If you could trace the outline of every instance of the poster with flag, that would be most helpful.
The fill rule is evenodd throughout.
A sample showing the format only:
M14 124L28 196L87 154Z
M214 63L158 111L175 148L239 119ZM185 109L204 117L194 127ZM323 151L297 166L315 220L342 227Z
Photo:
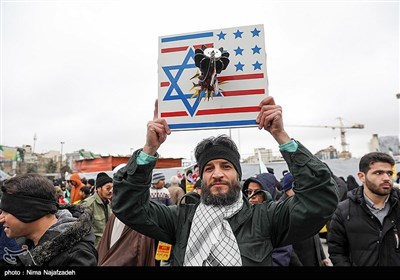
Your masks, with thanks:
M255 120L259 110L258 103L268 95L268 83L266 71L266 56L263 25L243 26L159 37L158 76L159 80L158 93L158 117L165 118L171 130L189 130L202 129L247 127L258 126ZM201 91L196 95L195 87L197 82L200 70L196 67L194 58L196 49L202 48L203 44L207 48L223 49L223 52L229 52L229 65L217 75L217 88L210 98L206 98L206 92Z

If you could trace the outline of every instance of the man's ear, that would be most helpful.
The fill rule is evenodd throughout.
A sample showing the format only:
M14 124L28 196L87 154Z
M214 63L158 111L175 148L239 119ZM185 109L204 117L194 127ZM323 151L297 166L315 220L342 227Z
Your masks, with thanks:
M357 174L360 181L364 184L365 183L365 179L366 175L364 172L359 171Z

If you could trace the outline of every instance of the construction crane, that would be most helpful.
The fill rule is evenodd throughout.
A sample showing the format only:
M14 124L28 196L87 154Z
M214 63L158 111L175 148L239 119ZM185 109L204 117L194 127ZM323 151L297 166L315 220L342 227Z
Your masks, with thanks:
M339 157L342 158L350 158L351 156L350 152L347 150L347 146L349 145L346 141L346 136L345 138L346 130L347 129L363 129L365 125L361 124L355 124L351 126L344 126L343 123L343 118L339 117L337 119L339 120L340 124L339 126L317 125L286 125L289 127L305 127L326 128L330 128L334 129L338 128L340 130L341 142L342 150Z

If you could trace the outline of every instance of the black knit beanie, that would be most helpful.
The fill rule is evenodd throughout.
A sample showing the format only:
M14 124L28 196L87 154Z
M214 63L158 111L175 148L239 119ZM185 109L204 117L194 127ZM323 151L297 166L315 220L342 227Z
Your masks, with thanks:
M107 175L107 173L103 172L101 172L97 175L96 180L96 188L102 187L104 185L108 183L109 183L113 182L112 178Z
M242 173L240 162L240 155L237 151L233 150L226 146L220 145L216 145L209 148L202 152L197 161L199 168L200 178L202 178L202 176L205 166L209 161L217 159L224 159L232 163L238 173L239 177L239 181L240 179L241 181Z

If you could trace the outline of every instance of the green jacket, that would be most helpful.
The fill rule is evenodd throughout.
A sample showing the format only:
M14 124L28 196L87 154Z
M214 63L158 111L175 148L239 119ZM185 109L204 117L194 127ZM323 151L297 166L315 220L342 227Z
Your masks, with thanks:
M82 201L81 204L90 208L91 208L93 214L93 218L92 222L93 226L93 230L96 237L95 244L96 249L98 247L97 246L102 236L107 222L112 212L110 204L110 202L107 203L106 207L100 196L95 191L94 195L91 196Z
M283 151L281 152L287 163L296 183L294 190L296 195L281 202L266 202L252 206L245 197L243 208L235 215L228 220L239 245L243 265L253 265L268 266L272 265L271 253L273 248L289 244L313 236L323 227L333 214L338 202L337 186L328 167L309 152L304 146L299 143L298 151L292 153ZM152 173L155 163L144 165L136 165L136 158L141 150L137 150L133 155L126 166L118 171L114 176L113 203L113 211L120 220L135 230L153 238L173 245L171 260L172 265L182 266L193 217L198 204L184 204L169 206L162 205L149 200L149 191Z

